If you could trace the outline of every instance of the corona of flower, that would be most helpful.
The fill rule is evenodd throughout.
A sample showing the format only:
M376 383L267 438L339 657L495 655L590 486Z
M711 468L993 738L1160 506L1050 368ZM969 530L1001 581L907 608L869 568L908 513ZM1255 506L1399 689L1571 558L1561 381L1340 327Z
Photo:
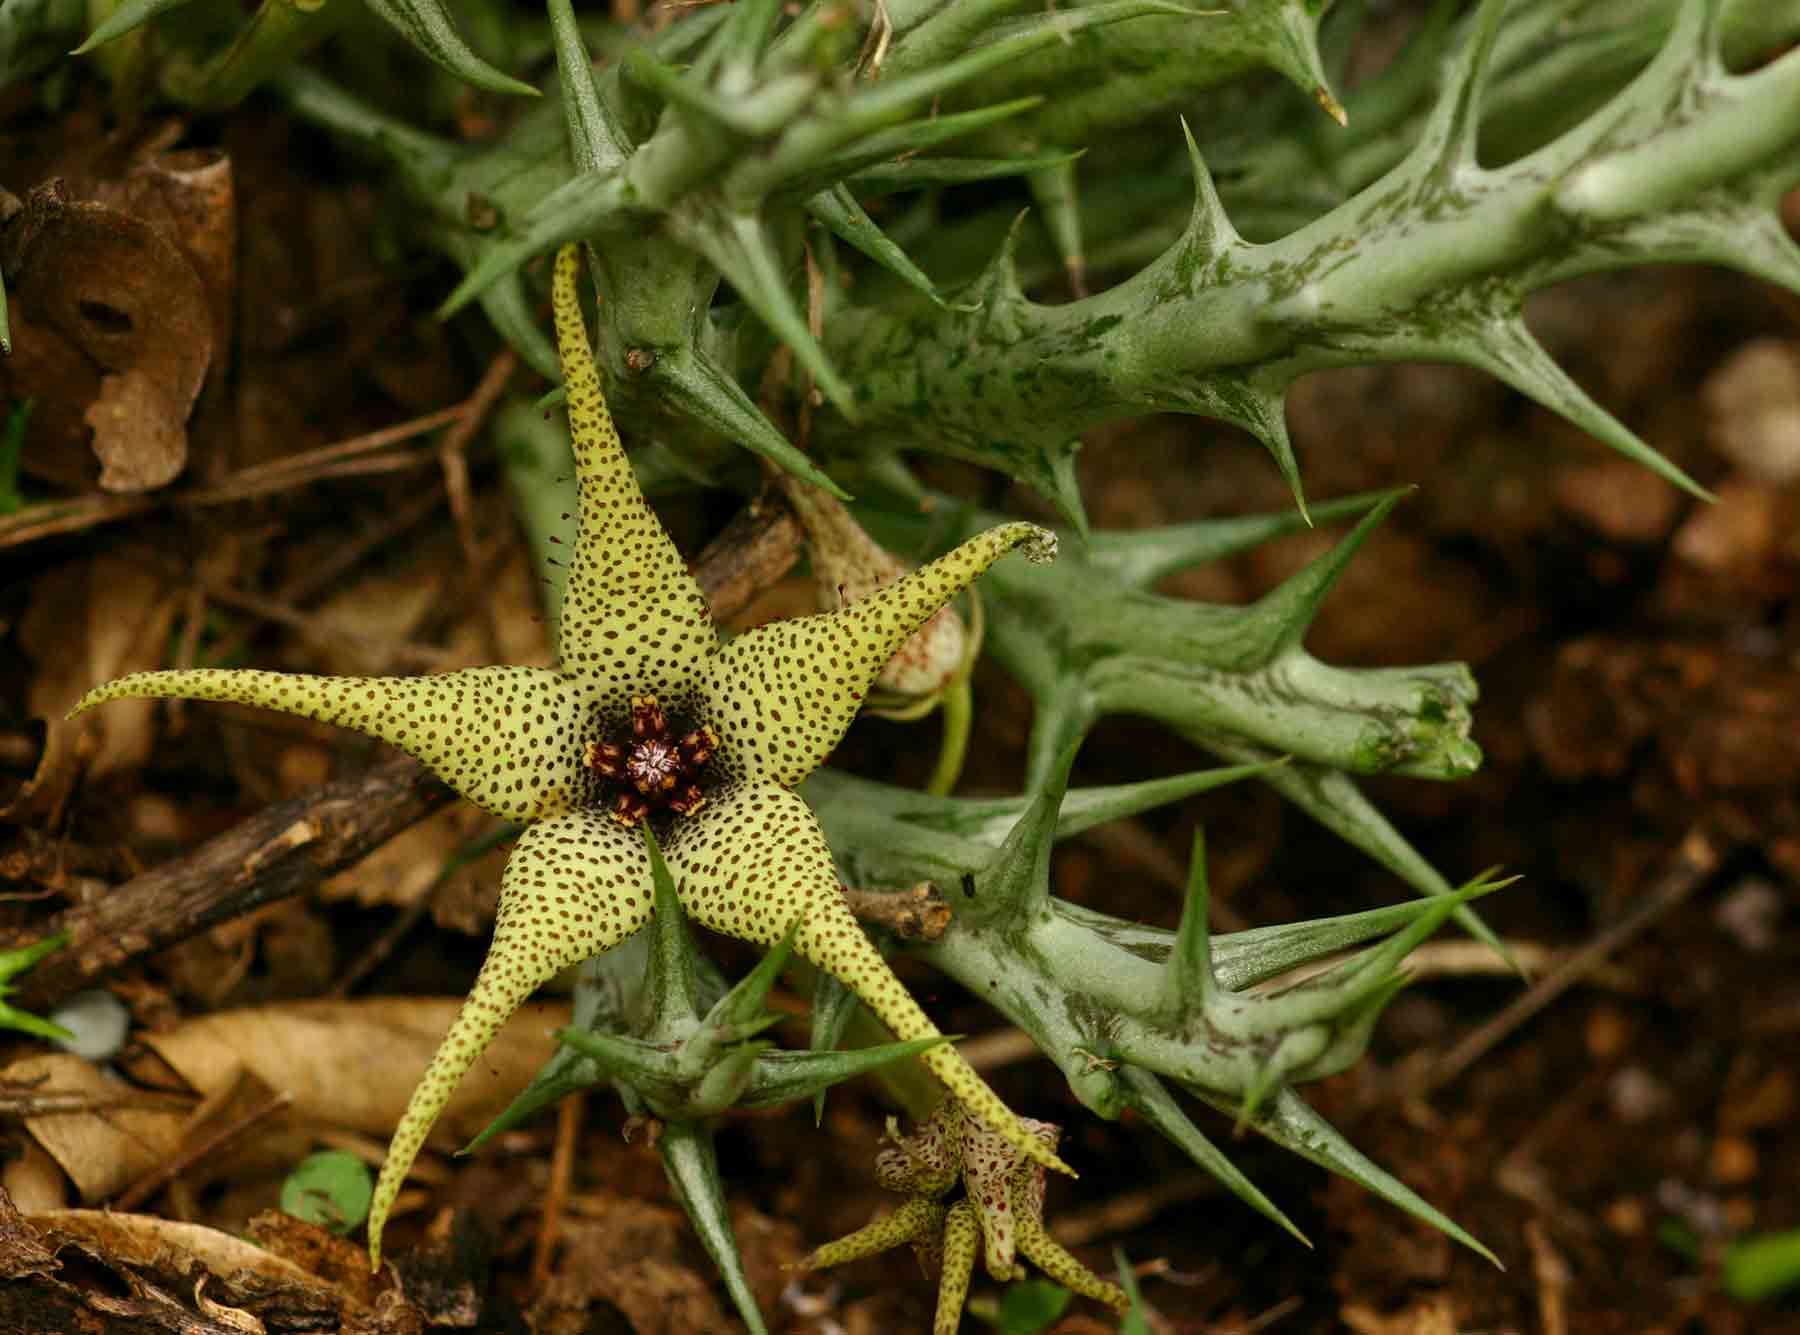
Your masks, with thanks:
M427 1133L463 1075L530 992L563 968L611 948L646 924L653 904L644 822L657 830L685 910L705 926L760 944L776 943L794 925L797 952L843 981L903 1040L938 1033L848 912L820 827L792 788L830 754L881 668L912 631L1013 547L1039 562L1054 557L1055 536L1029 523L997 526L880 592L832 613L772 623L720 644L702 595L635 483L603 396L577 299L578 250L568 246L557 256L552 297L579 485L578 527L562 611L559 667L496 666L418 677L338 678L231 669L137 673L89 691L74 712L117 698L155 696L242 702L350 727L403 749L483 810L528 824L506 867L492 945L474 987L398 1123L377 1187L368 1227L371 1262L379 1264L382 1225ZM1068 1172L947 1044L921 1058L975 1116L1033 1159Z

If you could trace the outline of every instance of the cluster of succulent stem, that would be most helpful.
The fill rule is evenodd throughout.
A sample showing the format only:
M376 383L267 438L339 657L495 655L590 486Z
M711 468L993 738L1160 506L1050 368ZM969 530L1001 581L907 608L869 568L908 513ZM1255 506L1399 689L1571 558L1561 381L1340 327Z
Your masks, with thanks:
M394 1143L371 1240L442 1098L502 1014L558 966L585 960L568 1043L502 1124L576 1087L609 1080L631 1108L664 1118L663 1159L751 1331L763 1330L732 1236L707 1119L729 1105L821 1095L832 1082L913 1053L956 1098L921 1135L985 1124L1008 1148L1028 1200L1055 1153L960 1063L852 920L838 888L941 887L954 908L943 934L908 947L1029 1032L1095 1116L1134 1112L1278 1226L1299 1231L1197 1128L1182 1099L1205 1102L1479 1250L1480 1244L1348 1144L1292 1088L1357 1061L1412 947L1446 918L1499 949L1469 903L1496 882L1449 883L1358 788L1367 775L1454 781L1475 771L1473 676L1459 663L1350 670L1319 662L1303 643L1318 607L1400 493L1306 501L1284 401L1297 378L1330 367L1430 359L1476 366L1681 487L1701 489L1571 381L1525 327L1524 300L1549 285L1627 265L1715 262L1800 293L1800 254L1775 211L1800 161L1800 8L1745 0L1647 0L1631 5L1502 0L1438 5L1387 70L1344 91L1340 77L1364 7L1313 0L1094 0L1046 7L1013 0L757 1L669 9L628 34L602 30L554 0L541 23L493 22L496 1L272 0L227 34L170 13L182 0L12 1L0 16L0 83L81 42L120 87L220 108L257 86L379 165L415 235L463 272L443 311L478 304L494 334L567 391L577 482L558 492L561 450L523 399L500 413L500 438L537 544L570 512L580 531L551 612L562 666L350 684L261 673L157 673L99 689L84 704L140 692L245 700L341 721L411 749L485 808L530 824L508 869L491 960ZM1396 875L1418 898L1384 909L1212 937L1201 847L1175 931L1124 921L1055 895L1048 858L1055 839L1244 778L1266 784ZM1265 445L1298 502L1287 514L1090 533L1073 464L1082 431L1149 411L1205 416L1242 426ZM699 597L630 477L645 485L755 487L772 467L807 530L828 613L718 643ZM498 133L478 144L444 137L293 60L331 33L366 42L365 7L448 75L485 91ZM950 797L971 710L967 668L977 644L1025 687L1035 710L1020 796L987 801ZM910 714L941 705L948 740L930 792L907 791L818 767L861 704ZM1218 607L1158 594L1160 579L1308 525L1354 521L1335 547L1249 607ZM1220 769L1112 788L1069 787L1076 751L1098 721L1122 713L1144 718L1226 762ZM1064 519L1064 557L1052 568L989 564L1014 546L1047 557L1047 532L922 489L906 451L965 459L1037 489ZM783 962L815 965L809 1051L779 1052L762 1039L767 991ZM962 1254L983 1223L926 1190L888 1234ZM773 948L761 969L729 988L687 936L686 917ZM836 1050L862 1004L903 1041L864 1054ZM592 355L572 279L584 247L599 293ZM949 603L986 570L985 636L961 624ZM545 253L555 247L555 342L536 320ZM763 410L786 393L807 426L797 444ZM787 880L752 888L756 855L789 859ZM471 758L474 734L515 746L504 764ZM1353 948L1349 958L1284 989L1283 973ZM1262 69L1297 88L1287 99L1240 77ZM604 402L639 446L627 463Z

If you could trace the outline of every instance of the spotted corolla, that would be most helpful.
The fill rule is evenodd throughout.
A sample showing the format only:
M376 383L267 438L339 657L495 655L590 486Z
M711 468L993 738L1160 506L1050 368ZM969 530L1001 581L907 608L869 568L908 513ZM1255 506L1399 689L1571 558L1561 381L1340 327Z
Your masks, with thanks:
M878 672L917 628L1012 548L1039 562L1054 558L1055 535L1028 522L999 525L880 590L833 612L770 623L721 642L700 589L638 488L607 407L578 301L579 250L566 246L555 259L552 306L565 382L579 500L556 668L497 666L410 677L349 678L221 668L136 673L90 690L73 712L127 696L237 701L348 727L405 750L480 809L527 825L505 867L492 943L475 984L397 1124L368 1220L371 1262L379 1264L382 1226L426 1135L462 1077L508 1017L554 973L615 946L647 923L654 901L645 823L657 833L685 911L705 926L761 945L777 943L793 926L796 952L843 982L902 1040L939 1033L857 924L847 906L820 826L793 787L826 759L853 719ZM973 1115L1031 1158L1067 1173L1056 1153L1031 1134L950 1045L937 1045L920 1058Z

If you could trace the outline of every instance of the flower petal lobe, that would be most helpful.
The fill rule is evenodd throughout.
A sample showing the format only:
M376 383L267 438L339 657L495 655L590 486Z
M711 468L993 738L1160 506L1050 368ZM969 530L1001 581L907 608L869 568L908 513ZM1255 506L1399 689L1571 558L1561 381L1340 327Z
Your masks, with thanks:
M710 718L725 739L720 760L726 774L793 786L821 764L842 737L879 673L914 631L1008 551L1021 547L1034 562L1053 559L1056 536L1033 523L1012 523L990 529L894 583L835 612L768 623L733 639L711 661L708 691Z
M375 1190L368 1227L372 1268L379 1268L381 1230L397 1194L430 1129L464 1075L503 1024L537 987L566 967L608 950L642 928L650 918L653 894L648 855L640 832L620 827L603 812L582 810L529 827L506 864L493 941L472 991L433 1058L396 1129Z
M639 489L609 411L591 351L578 297L579 247L570 244L557 254L553 280L554 319L564 375L579 497L578 533L573 546L561 615L559 653L564 671L595 677L607 685L677 697L691 689L701 663L718 646L710 612L701 591Z
M797 922L795 949L800 955L843 981L900 1040L933 1037L940 1033L856 922L843 896L827 844L813 814L801 798L776 783L735 783L719 790L702 810L675 825L665 851L684 909L704 926L762 945L774 944ZM1066 1164L1026 1128L949 1043L922 1053L920 1059L973 1116L1038 1163L1068 1173Z
M451 788L486 811L515 821L559 815L586 799L592 780L580 761L600 703L596 692L549 671L519 667L486 667L417 677L348 678L254 670L201 669L134 673L97 687L81 698L71 715L114 699L152 697L236 702L347 727L397 747L425 764Z

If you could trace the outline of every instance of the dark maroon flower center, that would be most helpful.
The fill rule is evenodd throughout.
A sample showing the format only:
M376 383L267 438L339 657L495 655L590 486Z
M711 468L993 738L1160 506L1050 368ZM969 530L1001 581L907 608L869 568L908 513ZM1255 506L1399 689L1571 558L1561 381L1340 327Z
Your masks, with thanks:
M673 725L654 696L633 697L629 727L615 737L589 744L585 759L590 768L616 788L608 801L612 816L623 825L634 826L661 814L688 815L699 809L705 801L699 779L720 745L716 731L706 726L684 730Z

